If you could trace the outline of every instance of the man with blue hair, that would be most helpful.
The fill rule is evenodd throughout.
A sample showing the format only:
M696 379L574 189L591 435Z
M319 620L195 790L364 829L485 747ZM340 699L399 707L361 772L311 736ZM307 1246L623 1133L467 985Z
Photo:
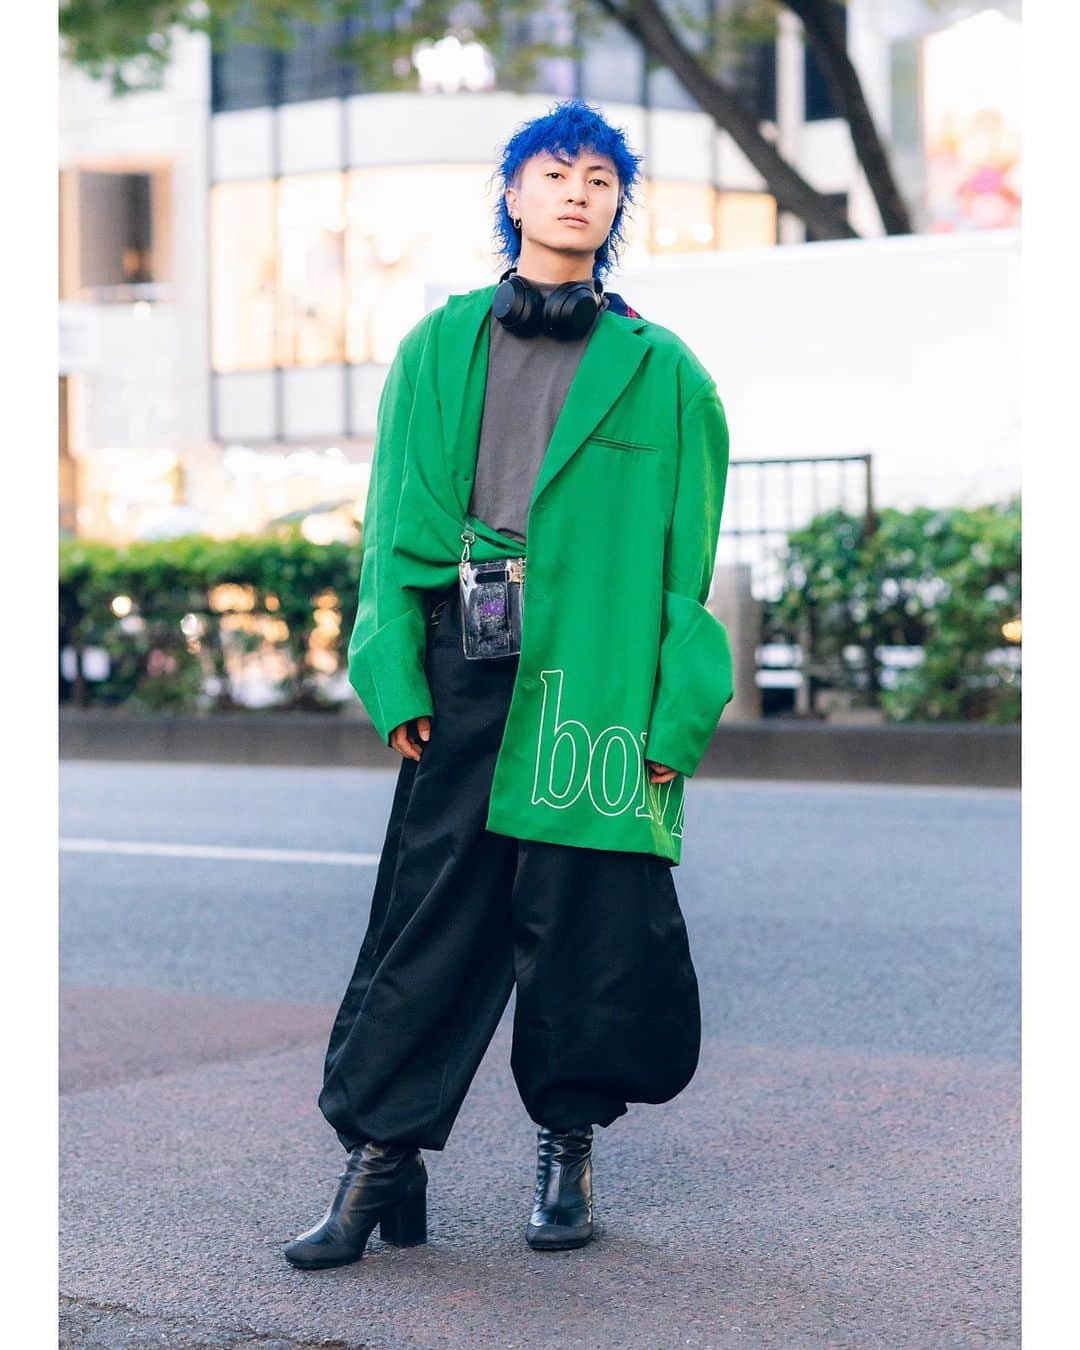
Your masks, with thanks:
M497 205L495 235L501 256L531 277L529 267L559 273L559 280L605 278L616 263L624 241L623 226L626 205L635 203L634 190L640 180L641 157L629 149L623 131L609 125L601 115L580 100L570 100L520 128L506 143L497 173L503 189ZM556 208L565 204L564 183L553 176L551 161L564 164L576 159L587 176L596 176L587 231L573 226L574 211L555 215L543 209L542 191L553 195ZM619 297L610 292L607 297L616 313L638 317ZM594 151L592 164L580 163L587 150Z
M349 646L349 678L383 740L402 756L365 937L330 1036L318 1105L349 1155L335 1196L321 1221L284 1247L290 1263L306 1270L357 1261L377 1223L385 1241L404 1246L426 1241L426 1172L420 1149L441 1150L512 992L516 991L510 1067L524 1105L537 1127L537 1182L524 1236L535 1251L578 1247L593 1239L592 1126L608 1126L635 1102L668 1102L692 1079L700 1051L699 989L670 869L681 858L684 779L696 770L734 685L725 627L707 610L729 456L726 419L711 376L676 334L643 318L602 283L618 257L624 215L639 177L639 158L596 109L572 99L518 129L503 148L495 236L506 269L497 283L451 297L403 338L380 400L356 621Z

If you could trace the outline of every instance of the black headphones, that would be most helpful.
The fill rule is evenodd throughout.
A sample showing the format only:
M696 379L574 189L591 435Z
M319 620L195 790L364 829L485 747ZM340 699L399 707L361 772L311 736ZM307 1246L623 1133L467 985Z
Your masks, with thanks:
M604 303L602 282L595 276L591 282L573 281L561 284L546 296L527 280L516 274L516 265L503 273L493 296L491 310L504 328L521 338L533 337L542 332L561 341L577 339L588 333Z

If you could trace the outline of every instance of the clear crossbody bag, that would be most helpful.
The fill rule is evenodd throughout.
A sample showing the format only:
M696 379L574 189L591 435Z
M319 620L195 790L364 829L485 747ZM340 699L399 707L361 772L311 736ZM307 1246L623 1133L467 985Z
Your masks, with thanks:
M521 650L525 558L507 558L483 562L473 562L470 557L470 546L476 535L467 527L462 533L464 547L459 567L460 605L463 651L467 659L492 659L519 655Z

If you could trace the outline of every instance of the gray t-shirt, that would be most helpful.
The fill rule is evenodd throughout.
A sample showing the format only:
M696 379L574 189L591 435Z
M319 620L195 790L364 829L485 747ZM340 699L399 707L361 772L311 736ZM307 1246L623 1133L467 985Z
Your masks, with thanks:
M573 377L596 322L582 338L564 342L542 333L528 340L513 335L491 314L486 388L474 481L467 510L496 530L525 542L528 507L536 478ZM559 283L532 282L547 297Z

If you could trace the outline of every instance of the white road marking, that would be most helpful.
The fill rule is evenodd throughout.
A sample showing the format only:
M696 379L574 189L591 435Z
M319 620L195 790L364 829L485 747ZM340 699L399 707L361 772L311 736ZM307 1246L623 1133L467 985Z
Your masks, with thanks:
M178 844L78 838L60 838L59 845L61 851L167 857L210 859L226 861L267 862L323 865L368 866L378 864L380 854L236 847L201 844Z

